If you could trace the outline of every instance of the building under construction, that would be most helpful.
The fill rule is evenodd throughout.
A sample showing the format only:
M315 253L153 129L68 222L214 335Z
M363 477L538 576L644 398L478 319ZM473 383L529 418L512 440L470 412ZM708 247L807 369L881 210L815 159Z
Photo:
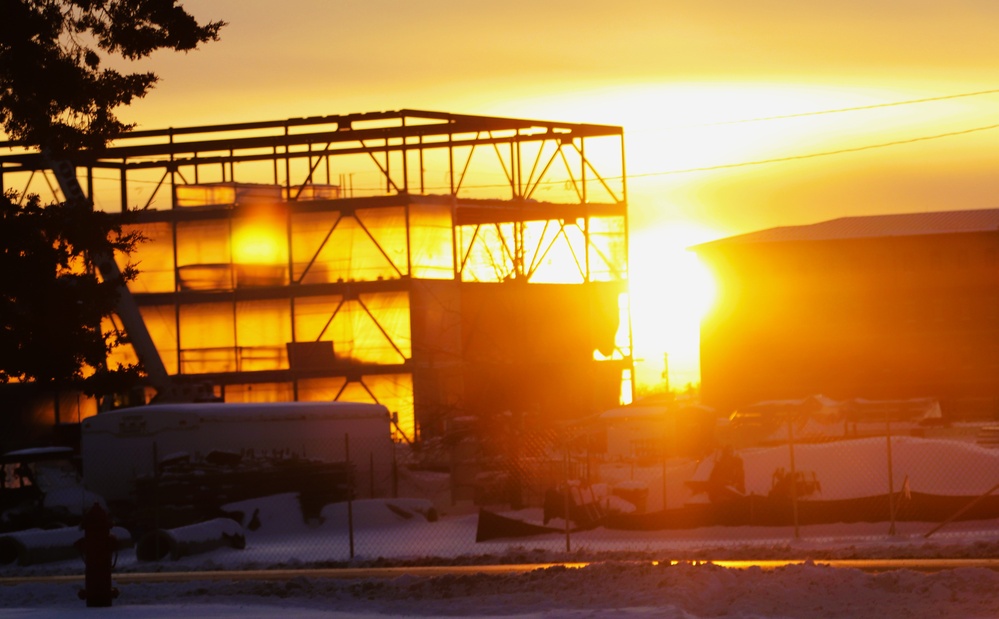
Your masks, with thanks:
M633 362L627 296L627 206L622 128L616 127L405 110L248 123L132 132L101 153L86 153L71 164L78 183L95 208L118 213L147 238L131 259L140 271L119 311L119 327L126 331L149 376L148 397L188 393L205 386L224 401L377 401L398 414L397 437L402 440L441 435L457 417L515 414L562 420L584 417L631 399ZM38 153L10 150L0 157L2 188L64 200L51 168ZM61 405L64 421L94 413L97 405L77 399Z

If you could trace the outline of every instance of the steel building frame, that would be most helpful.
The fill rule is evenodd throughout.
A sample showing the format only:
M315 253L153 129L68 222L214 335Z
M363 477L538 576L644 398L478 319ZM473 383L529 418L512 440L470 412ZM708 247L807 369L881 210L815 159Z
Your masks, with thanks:
M532 200L554 164L561 162L570 173L570 182L580 204L590 202L594 184L606 192L614 203L625 203L623 128L615 126L566 123L452 114L423 111L405 110L395 111L154 130L133 131L119 138L105 151L80 153L72 163L87 170L87 194L93 195L93 170L112 170L118 172L121 195L120 208L129 207L128 171L148 169L163 170L154 190L141 208L149 208L163 184L176 185L178 175L183 183L199 184L199 171L208 166L220 166L223 182L233 182L235 164L256 161L273 162L273 183L279 184L279 163L285 163L284 185L292 201L325 170L328 183L330 158L345 155L366 155L384 178L386 193L428 193L422 157L429 150L446 149L448 158L448 195L460 196L476 148L491 147L501 163L512 200ZM620 139L620 168L614 178L602 176L585 154L585 139L614 136ZM18 152L0 157L0 183L10 173L29 172L32 176L21 190L26 190L34 174L44 174L48 167L38 152ZM559 146L545 158L540 150L533 159L524 160L523 144L551 142ZM305 158L309 169L300 182L292 182L291 161ZM418 154L418 173L412 174L413 163L406 159L400 167L393 166L392 154ZM568 148L578 159L577 177L565 152ZM194 171L191 180L182 175L184 167ZM464 158L459 151L465 147L471 149ZM510 149L507 154L500 153L500 145ZM8 142L1 147L17 148Z
M185 186L235 188L249 183L280 187L281 200L295 213L336 212L336 219L299 274L289 268L290 280L282 287L184 290L179 265L174 264L174 286L163 290L135 294L141 307L223 300L258 300L298 294L339 294L342 302L355 301L371 316L360 295L364 291L410 290L416 276L409 251L410 211L406 206L406 263L392 259L389 248L369 230L359 212L423 203L447 205L451 212L453 272L442 279L460 282L484 281L470 266L477 256L488 255L491 270L485 282L534 282L557 242L566 244L578 284L614 281L627 291L627 190L622 127L403 110L130 132L101 152L83 152L71 162L88 198L101 210L127 213L127 220L141 224L231 220L236 200L222 208L186 208L177 198ZM308 283L311 267L346 217L381 253L391 271L373 281ZM0 189L50 194L54 200L62 199L42 154L3 143L10 154L0 155ZM607 247L593 242L595 217L619 222L624 261L606 256ZM337 368L336 373L354 380L362 373L413 371L414 363L372 317L400 358L398 365ZM178 360L174 378L180 382L209 380L224 384L238 379L229 373L185 375ZM632 367L630 325L625 342L616 349L616 363L630 373ZM255 372L254 381L287 379L286 369ZM372 181L356 185L353 175L369 174ZM605 273L596 271L593 260L601 260ZM436 181L435 167L443 170L443 181ZM138 350L139 358L158 353Z

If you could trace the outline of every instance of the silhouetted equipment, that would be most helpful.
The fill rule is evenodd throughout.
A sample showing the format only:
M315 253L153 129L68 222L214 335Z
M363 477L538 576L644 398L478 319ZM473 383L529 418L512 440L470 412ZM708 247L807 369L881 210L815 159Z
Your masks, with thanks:
M289 361L292 371L325 371L330 369L336 364L333 341L316 341L314 342L290 342L286 344Z
M497 539L526 537L547 534L562 534L563 530L536 524L498 514L488 510L480 509L477 525L475 542L482 542Z
M145 531L155 518L170 527L185 526L211 518L224 516L223 505L248 499L285 493L297 493L305 522L318 517L324 505L347 500L352 494L350 479L351 465L345 462L325 462L313 460L260 459L250 462L237 462L213 463L208 458L202 463L181 463L164 467L160 475L139 477L135 481L135 509L132 526Z
M730 499L736 496L745 495L745 476L743 462L730 445L726 445L718 456L709 476L708 496L714 502Z

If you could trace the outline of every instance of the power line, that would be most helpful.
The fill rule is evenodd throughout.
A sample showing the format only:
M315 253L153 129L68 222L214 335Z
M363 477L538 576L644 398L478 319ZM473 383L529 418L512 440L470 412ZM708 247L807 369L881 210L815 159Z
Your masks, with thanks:
M628 179L643 178L744 167L777 163L851 153L909 144L993 130L999 128L999 123L960 130L893 141L839 149L779 157L689 168L685 168L634 174L628 174ZM470 189L506 188L508 184L483 184L465 186ZM539 185L553 185L567 183L567 179L558 181L542 181ZM156 183L156 181L137 179L129 179L133 183ZM604 180L619 180L622 176L607 176ZM95 180L117 180L109 178L95 177ZM973 93L965 95L952 95L947 97L969 96ZM991 92L999 93L999 89L995 91L982 91L982 93ZM439 188L430 186L431 190Z
M840 149L765 159L739 162L700 167L670 170L637 174L629 174L628 179L637 178L659 176L715 170L776 163L863 151L938 139L991 130L999 128L999 123L956 131L894 141Z
M764 159L713 165L709 166L676 169L653 172L633 174L628 174L629 179L671 175L770 164L857 152L921 142L981 132L999 128L999 123L960 130L893 141L839 149ZM506 184L467 185L467 189L505 188ZM542 181L540 185L564 184L566 180L558 181ZM621 176L608 176L604 180L619 180ZM151 181L136 181L140 182L153 182Z
M999 89L988 90L907 100L867 105L797 113L750 118L727 121L722 121L693 125L691 127L698 127L740 124L776 120L822 115L900 106L923 103L995 94L999 94Z

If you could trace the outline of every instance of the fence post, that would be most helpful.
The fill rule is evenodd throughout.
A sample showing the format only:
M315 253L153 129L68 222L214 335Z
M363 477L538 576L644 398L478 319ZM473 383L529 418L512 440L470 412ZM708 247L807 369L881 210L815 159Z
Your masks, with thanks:
M662 508L664 512L667 510L667 460L665 446L664 444L661 450L662 486L662 502L663 506Z
M352 506L352 496L354 483L350 455L349 434L345 434L345 456L347 480L347 510L348 522L349 544L349 556L352 560L355 554L353 521Z
M793 419L789 414L788 419L788 432L790 456L791 495L794 532L794 539L800 539L797 497L797 482L794 445L793 426Z
M887 463L888 467L887 471L889 491L888 494L888 504L890 525L889 528L889 535L895 535L896 531L894 498L893 469L892 446L892 439L890 421L890 411L886 411L886 429L887 451Z
M563 502L564 514L563 512L564 520L565 545L567 553L571 552L570 530L569 521L570 496L569 475L569 441L566 440L564 448L563 476L564 494Z
M663 512L666 512L666 461L669 455L669 449L667 449L669 438L664 426L662 439L659 443L659 459L661 459L663 484Z
M928 538L937 531L949 524L973 507L988 496L999 490L999 484L997 484L984 493L975 498L949 517L925 534L924 537Z
M398 471L397 452L396 445L393 441L392 448L392 498L398 498L398 488L399 482Z
M152 507L153 515L153 529L156 530L160 529L160 507L159 502L161 478L161 470L158 446L157 441L154 441L152 446L153 466L153 503ZM154 550L157 557L161 556L161 536L157 535L153 537L155 541Z

